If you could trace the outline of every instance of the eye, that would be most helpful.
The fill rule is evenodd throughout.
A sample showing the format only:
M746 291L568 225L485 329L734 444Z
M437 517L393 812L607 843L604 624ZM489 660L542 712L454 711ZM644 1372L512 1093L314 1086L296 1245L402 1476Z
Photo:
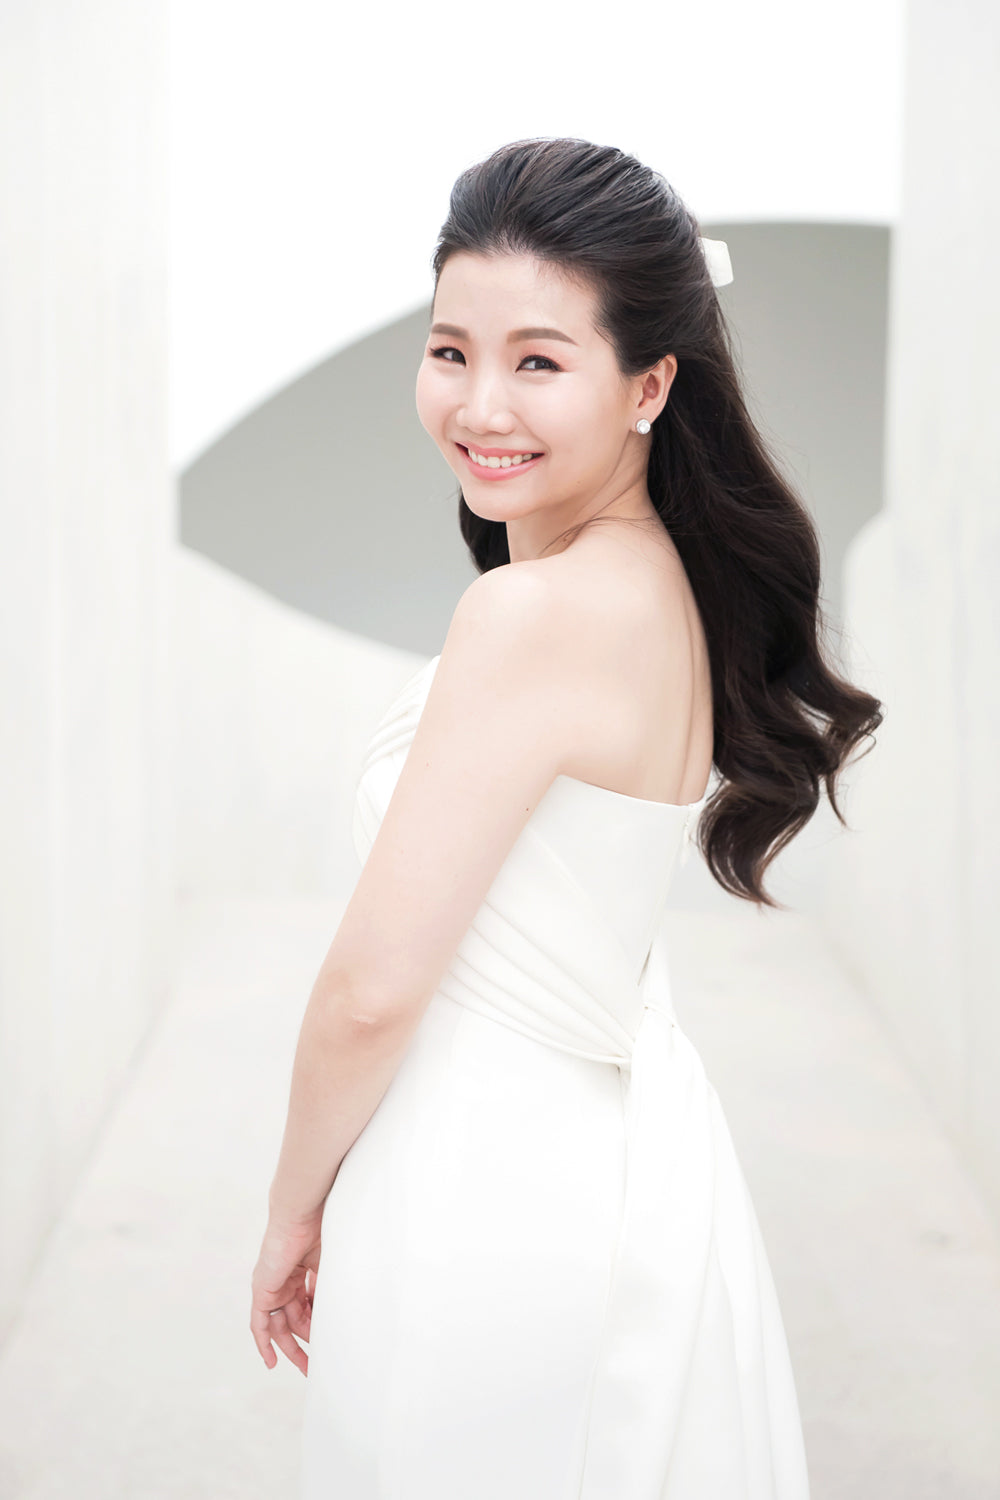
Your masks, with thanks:
M442 346L429 350L432 357L440 359L446 362L452 362L456 363L460 361L464 363L464 357L459 350L451 346ZM457 356L454 360L447 356Z
M540 362L540 365L552 371L557 371L561 368L552 360L543 356L526 356L522 363L522 367L526 367L533 362Z

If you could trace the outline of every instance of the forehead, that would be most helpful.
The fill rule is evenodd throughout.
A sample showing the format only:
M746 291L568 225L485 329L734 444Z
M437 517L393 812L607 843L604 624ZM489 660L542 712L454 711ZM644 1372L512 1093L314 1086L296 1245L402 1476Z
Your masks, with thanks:
M492 327L540 324L555 326L576 338L595 332L596 301L593 291L583 278L565 271L562 267L525 254L502 253L487 255L462 251L451 255L441 271L434 300L434 316L468 326L471 322Z

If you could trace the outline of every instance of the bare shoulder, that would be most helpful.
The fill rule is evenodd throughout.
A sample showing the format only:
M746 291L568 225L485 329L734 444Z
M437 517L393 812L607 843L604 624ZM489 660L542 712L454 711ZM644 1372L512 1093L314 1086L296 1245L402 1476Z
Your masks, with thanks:
M597 534L549 558L504 565L478 577L459 600L439 663L436 702L429 711L442 732L465 714L480 719L501 740L509 736L509 754L532 761L524 773L536 787L561 773L637 797L680 802L695 800L703 789L713 753L712 681L707 643L694 595L675 546L632 534L615 537Z
M478 715L482 723L492 723L494 733L510 739L510 751L532 759L539 784L549 782L562 767L585 724L586 679L593 643L587 635L599 635L578 586L566 570L551 566L554 559L507 564L478 576L459 599L446 636L428 702L429 722L467 723Z
M712 754L712 695L707 643L694 596L675 546L633 535L597 534L553 557L501 567L479 577L459 600L441 665L450 647L456 671L442 674L455 688L452 712L459 713L463 694L469 712L477 695L493 696L493 708L511 723L535 723L534 743L521 752L540 755L550 776L561 772L635 796L668 801L688 801L700 795ZM466 683L478 673L479 681L469 698Z
M536 667L533 676L587 669L600 673L602 660L618 664L623 650L629 652L651 621L627 568L617 569L590 557L570 554L570 550L549 558L503 565L478 576L460 598L451 623L447 645L460 642L471 650L482 647L486 659L523 657L525 668Z
M559 581L544 564L525 562L505 564L478 575L462 594L455 608L449 634L461 638L481 632L487 636L495 629L502 638L506 633L530 635L534 629L545 623L548 616L556 607Z

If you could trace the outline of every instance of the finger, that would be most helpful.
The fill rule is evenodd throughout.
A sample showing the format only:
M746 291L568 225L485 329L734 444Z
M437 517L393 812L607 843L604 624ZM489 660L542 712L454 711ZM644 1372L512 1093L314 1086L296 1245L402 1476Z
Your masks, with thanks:
M272 1370L277 1365L277 1357L271 1345L271 1318L267 1311L253 1307L251 1312L250 1327L255 1342L267 1367Z
M292 1364L296 1366L303 1374L307 1374L308 1358L301 1348L288 1326L284 1308L274 1313L271 1319L271 1338Z
M311 1305L302 1299L297 1298L285 1306L285 1312L289 1326L297 1337L302 1338L308 1343L311 1320Z

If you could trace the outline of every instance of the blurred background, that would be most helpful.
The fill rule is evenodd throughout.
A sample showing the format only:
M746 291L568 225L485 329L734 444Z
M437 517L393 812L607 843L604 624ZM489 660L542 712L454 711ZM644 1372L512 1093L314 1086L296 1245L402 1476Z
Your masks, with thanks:
M735 334L751 410L820 528L832 649L887 710L876 748L845 776L846 833L826 805L769 873L784 912L757 911L720 890L696 855L677 873L670 912L679 1010L721 1094L769 1247L795 1367L815 1497L997 1500L1000 1484L1000 972L994 933L1000 888L1000 485L997 480L1000 13L992 0L847 0L834 10L779 0L623 10L512 0L503 8L334 7L316 0L6 0L0 11L0 1004L0 1497L291 1496L304 1381L286 1362L266 1371L249 1336L249 1278L264 1226L300 1015L357 872L349 831L355 777L372 728L401 684L440 647L456 598L475 574L459 535L456 482L416 419L412 392L431 296L430 256L456 174L506 140L571 134L622 146L661 170L732 259L735 281L719 293Z

